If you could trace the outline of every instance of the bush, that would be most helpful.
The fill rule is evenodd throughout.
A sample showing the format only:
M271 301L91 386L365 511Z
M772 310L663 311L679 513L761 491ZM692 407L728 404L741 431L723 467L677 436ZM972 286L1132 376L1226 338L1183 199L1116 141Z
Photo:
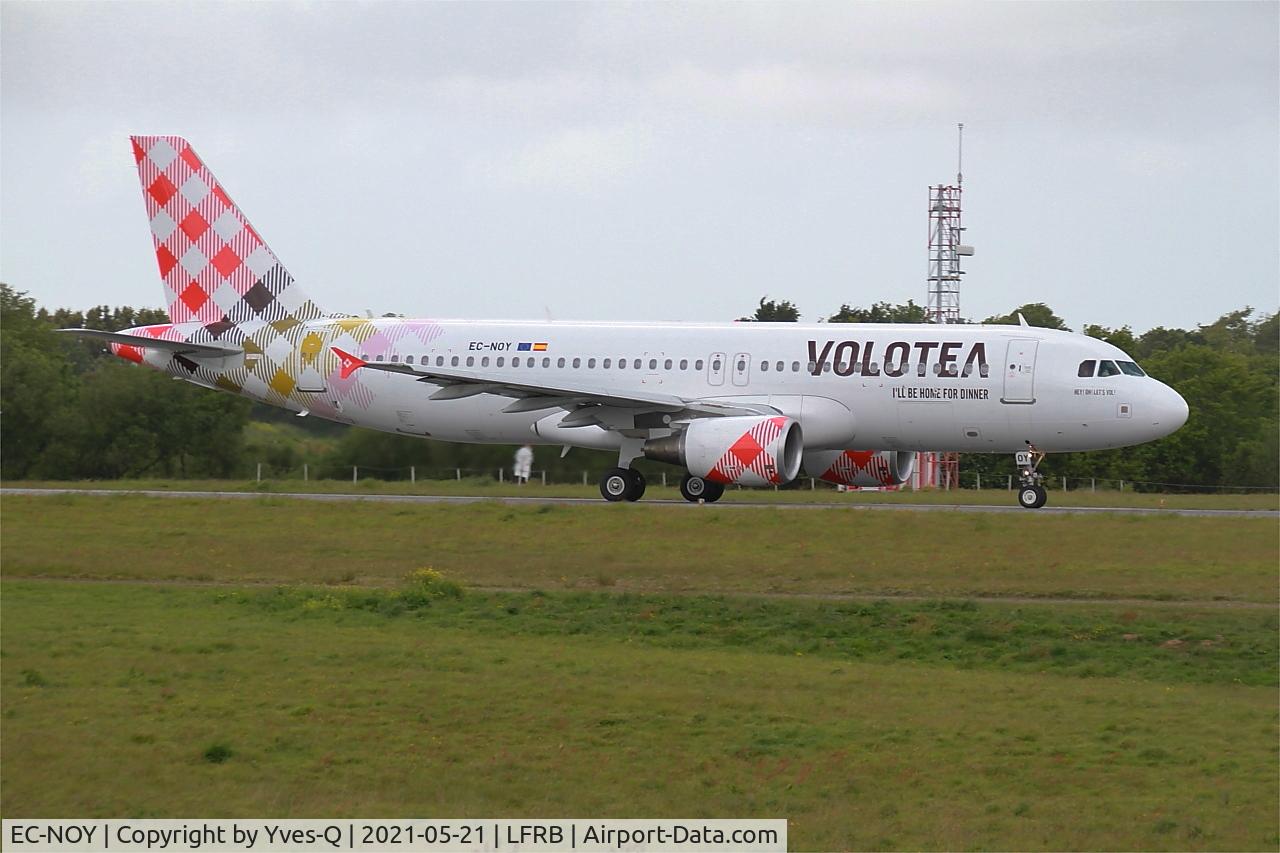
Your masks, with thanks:
M417 595L430 599L450 598L459 599L463 596L463 588L460 583L446 578L444 574L429 567L423 567L410 572L406 577L407 590L405 596L410 597Z

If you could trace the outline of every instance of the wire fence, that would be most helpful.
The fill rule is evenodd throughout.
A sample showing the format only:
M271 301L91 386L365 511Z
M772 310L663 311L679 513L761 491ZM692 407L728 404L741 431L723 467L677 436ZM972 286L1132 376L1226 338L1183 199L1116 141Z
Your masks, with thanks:
M515 482L510 467L457 467L337 465L327 464L284 467L258 462L251 474L256 481L318 480L359 482L372 480L398 482L466 481L504 484ZM1053 491L1214 492L1232 494L1280 493L1280 485L1234 485L1177 483L1104 477L1067 475L1045 477L1043 485ZM1011 474L995 475L961 471L955 481L927 487L934 490L1016 489L1017 477ZM591 469L572 470L562 469L532 469L528 481L542 485L594 485L605 472ZM840 486L815 478L802 476L781 489L842 490ZM649 475L650 485L678 486L683 475L675 470ZM855 491L878 490L911 491L914 487L910 481L898 486L884 487L848 487Z

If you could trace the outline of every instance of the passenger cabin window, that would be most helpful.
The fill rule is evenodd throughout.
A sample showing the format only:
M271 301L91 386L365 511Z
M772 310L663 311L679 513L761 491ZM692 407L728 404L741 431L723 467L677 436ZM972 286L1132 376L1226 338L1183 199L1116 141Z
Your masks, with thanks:
M451 359L451 366L455 367L459 365L459 357L454 355Z
M594 369L596 366L596 358L589 358L587 362L587 367L590 369Z
M444 356L436 356L436 366L444 366Z
M1117 360L1117 364L1123 373L1133 376L1146 376L1145 372L1134 362Z
M399 355L397 354L393 354L390 360L394 363L398 363L399 361Z
M634 359L633 364L633 368L639 370L641 367L642 362L641 359Z
M759 369L763 372L767 372L769 369L769 363L766 361L762 361Z
M1096 360L1086 360L1081 362L1078 369L1078 377L1085 378L1091 378L1094 374L1096 364Z
M717 359L712 362L712 370L717 372L721 370L722 365L719 359Z
M466 367L470 367L474 366L475 361L474 357L469 356L466 360Z
M1102 360L1099 364L1098 377L1108 377L1117 375L1121 372L1114 362L1110 360Z
M778 361L776 364L776 372L783 372L785 368L785 363L782 361Z
M695 362L695 370L700 371L703 369L704 363L702 359L697 359Z
M670 359L666 359L664 362L664 369L668 371L672 369L673 365L673 361Z
M488 356L481 357L481 367L488 367L490 361Z
M649 370L657 370L657 359L650 359L649 364Z
M408 355L405 360L407 364L414 364L415 358L413 355Z
M679 370L684 371L688 369L688 359L681 359L679 363Z
M375 357L375 361L380 362L384 361L384 356L380 354Z
M496 366L500 368L505 366L505 358L500 356L496 360Z
M605 358L603 361L602 365L604 369L609 369L611 366L611 359Z
M544 357L541 365L545 368L549 368L551 364L551 359L548 357Z
M562 357L557 359L557 368L565 368L566 360Z
M800 362L796 361L792 361L792 372L799 372L800 366Z

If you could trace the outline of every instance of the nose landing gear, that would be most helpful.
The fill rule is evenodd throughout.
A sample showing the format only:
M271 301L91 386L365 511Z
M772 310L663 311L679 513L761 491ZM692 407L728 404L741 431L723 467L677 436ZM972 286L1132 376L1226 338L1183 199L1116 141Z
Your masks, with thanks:
M1028 450L1016 453L1015 457L1019 470L1019 482L1018 501L1023 508L1036 509L1043 507L1047 502L1047 493L1043 485L1043 476L1036 470L1045 454L1037 449L1027 441Z

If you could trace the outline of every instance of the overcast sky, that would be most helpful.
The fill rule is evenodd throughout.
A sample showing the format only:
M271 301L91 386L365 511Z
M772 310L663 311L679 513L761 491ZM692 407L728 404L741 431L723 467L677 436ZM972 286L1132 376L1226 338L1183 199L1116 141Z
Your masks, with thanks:
M67 3L0 3L0 278L51 306L160 305L161 290L127 135L133 132L186 136L295 277L326 310L431 317L723 320L749 313L763 294L795 301L809 321L849 304L926 299L927 186L956 177L955 122L965 122L965 225L978 254L967 261L961 313L979 319L1034 300L1048 303L1072 325L1191 326L1247 304L1274 312L1280 297L1280 3L771 4Z

